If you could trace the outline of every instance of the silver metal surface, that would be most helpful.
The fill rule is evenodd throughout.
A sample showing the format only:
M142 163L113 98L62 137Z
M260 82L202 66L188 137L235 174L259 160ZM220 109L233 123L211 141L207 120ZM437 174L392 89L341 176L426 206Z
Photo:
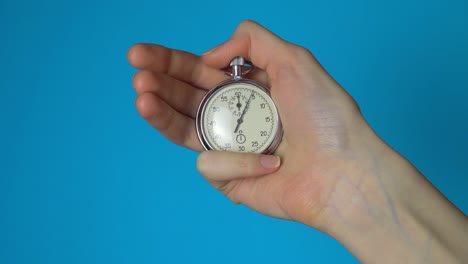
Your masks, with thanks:
M203 128L203 119L206 108L205 107L209 99L224 88L237 83L244 83L252 85L266 93L271 99L271 95L269 89L259 82L252 80L243 78L242 76L250 72L255 66L241 57L236 57L231 61L230 66L232 67L232 71L230 75L234 78L220 83L206 94L202 100L197 111L196 122L196 129L198 137L203 147L207 150L211 150L215 149L209 142ZM277 107L274 104L277 122L276 127L277 132L271 142L262 153L265 154L271 154L276 150L282 140L283 132L282 126Z
M234 58L233 58L228 68L225 69L225 73L229 76L233 77L234 80L239 80L245 75L252 71L255 68L253 64L249 61L243 58L243 57L238 56Z

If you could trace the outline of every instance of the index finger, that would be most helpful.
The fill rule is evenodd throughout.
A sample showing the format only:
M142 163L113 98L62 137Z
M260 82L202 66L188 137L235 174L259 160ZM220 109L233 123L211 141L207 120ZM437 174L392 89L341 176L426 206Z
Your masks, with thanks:
M221 68L228 64L231 59L237 56L241 56L249 59L258 67L266 71L270 77L274 78L282 65L292 65L297 57L301 56L300 51L305 49L285 41L260 25L252 21L242 21L228 41L213 49L207 52L203 56L203 61L209 65L216 68Z
M131 65L139 69L163 73L167 74L175 78L200 88L207 90L211 88L218 83L226 79L227 77L223 72L204 63L199 56L188 52L168 48L160 45L152 44L144 44L140 43L135 45L130 48L127 54L127 58Z

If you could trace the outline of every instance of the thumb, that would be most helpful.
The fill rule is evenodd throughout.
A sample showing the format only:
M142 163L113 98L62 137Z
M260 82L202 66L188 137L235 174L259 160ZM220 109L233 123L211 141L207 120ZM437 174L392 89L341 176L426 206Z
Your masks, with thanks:
M235 31L228 41L214 48L203 54L203 61L207 64L215 68L222 68L229 64L233 57L240 56L250 59L254 65L266 71L269 76L275 76L279 65L292 63L290 61L294 54L294 45L285 41L268 30L255 22L246 20L240 23Z
M197 168L202 175L209 181L213 181L220 182L233 180L241 178L256 177L272 173L278 170L280 166L280 160L279 156L248 153L241 153L221 151L205 151L200 154L197 160Z

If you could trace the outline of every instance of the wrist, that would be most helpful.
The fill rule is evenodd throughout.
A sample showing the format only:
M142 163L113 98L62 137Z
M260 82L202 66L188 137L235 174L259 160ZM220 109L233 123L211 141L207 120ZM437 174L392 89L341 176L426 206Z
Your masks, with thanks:
M386 263L386 258L394 264L396 259L400 259L399 263L425 263L429 261L447 263L456 263L456 260L468 258L467 254L462 248L465 244L468 237L467 218L444 197L405 159L374 135L365 138L365 144L360 158L354 160L353 169L348 169L347 178L342 177L336 184L335 192L340 192L343 199L330 201L330 207L324 210L324 217L326 221L323 230L338 240L363 262Z

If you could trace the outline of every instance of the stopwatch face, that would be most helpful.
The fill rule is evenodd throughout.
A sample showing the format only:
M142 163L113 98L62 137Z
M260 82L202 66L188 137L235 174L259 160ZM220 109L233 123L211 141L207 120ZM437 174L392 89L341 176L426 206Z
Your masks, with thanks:
M197 132L201 142L206 149L220 150L238 152L269 153L273 152L281 140L282 132L278 111L267 90L259 84L250 80L236 81L231 80L221 84L209 92L201 102L197 117Z

